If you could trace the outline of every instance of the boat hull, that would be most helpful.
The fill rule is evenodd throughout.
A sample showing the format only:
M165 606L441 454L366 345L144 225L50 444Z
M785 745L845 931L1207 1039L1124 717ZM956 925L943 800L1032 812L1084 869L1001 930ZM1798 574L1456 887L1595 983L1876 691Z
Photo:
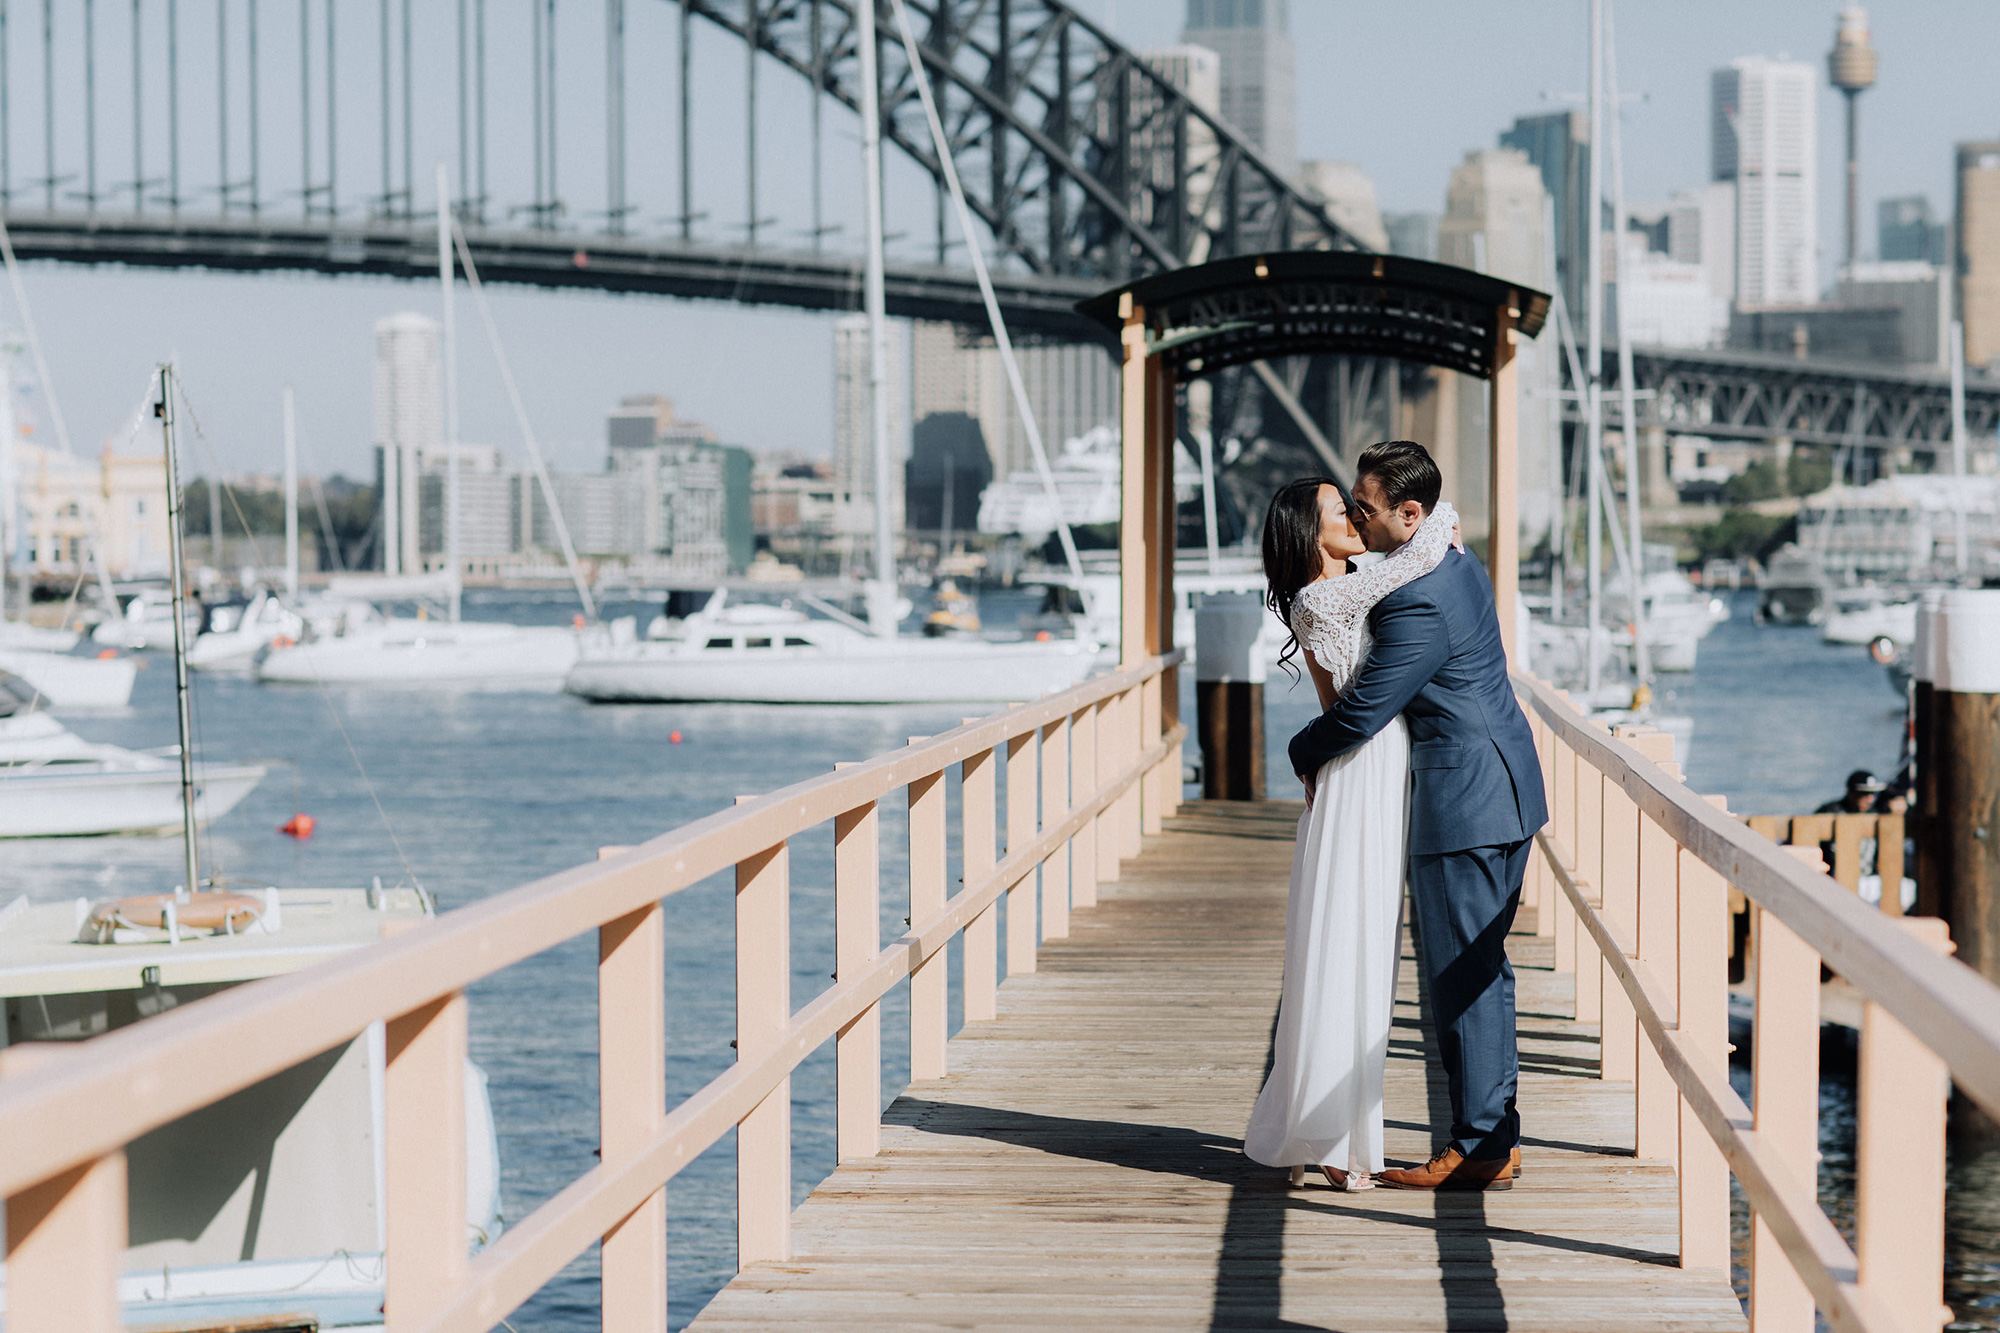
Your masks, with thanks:
M138 667L137 658L127 657L103 659L40 651L0 649L0 669L14 674L32 686L52 707L106 709L128 706Z
M756 654L689 653L593 658L581 661L569 672L567 691L598 702L705 702L870 704L1021 701L1076 684L1091 671L1095 648L1084 643L1010 644L963 640L936 640L919 643L897 642L891 651L822 652L776 649Z
M183 826L180 777L177 767L66 773L43 767L19 771L0 770L0 837L86 836L130 833L179 832ZM266 768L256 765L196 765L196 820L204 825L232 810L266 776Z
M461 688L556 692L579 657L576 632L562 627L470 626L463 623L455 627L440 625L435 633L331 639L272 650L258 668L259 677L268 682L352 686L440 686Z

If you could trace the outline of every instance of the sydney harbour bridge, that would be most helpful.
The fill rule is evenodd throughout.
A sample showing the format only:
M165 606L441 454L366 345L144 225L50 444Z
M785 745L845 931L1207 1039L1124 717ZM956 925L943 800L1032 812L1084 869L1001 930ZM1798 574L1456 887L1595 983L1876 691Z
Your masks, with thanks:
M446 161L468 246L487 281L836 310L860 308L862 264L854 189L860 67L853 0L307 0L0 0L0 198L19 257L71 263L434 279L433 163ZM1130 278L1223 256L1310 247L1361 249L1326 206L1146 59L1062 0L908 0L918 42L1007 320L1018 336L1064 341L1102 338L1073 308L1075 301ZM1944 378L1924 372L1647 348L1634 362L1653 424L1678 433L1908 450L1925 459L1950 440ZM983 326L979 292L947 217L941 168L886 4L876 53L893 236L886 296L890 314ZM1301 403L1302 366L1282 375L1260 367L1270 433L1322 456L1352 434L1352 384ZM1974 384L1966 401L1972 434L1990 436L2000 418L2000 388Z

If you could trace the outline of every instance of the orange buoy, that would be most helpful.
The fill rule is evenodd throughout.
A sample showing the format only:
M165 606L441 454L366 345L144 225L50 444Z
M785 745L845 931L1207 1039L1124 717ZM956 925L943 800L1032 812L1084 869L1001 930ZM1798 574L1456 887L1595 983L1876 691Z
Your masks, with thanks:
M584 616L580 613L573 614L572 621L573 628L580 629L584 628L586 624Z
M678 730L674 730L670 732L670 743L675 744L681 743L683 739L682 733Z
M1046 630L1037 631L1035 638L1037 642L1048 642L1052 640L1052 634Z
M116 658L118 654L115 649L106 648L100 651L97 655L98 660L108 660Z
M279 829L280 833L302 841L311 837L317 821L310 815L299 811Z
M271 642L271 647L275 649L282 649L294 646L295 642L290 636L282 635L275 637Z

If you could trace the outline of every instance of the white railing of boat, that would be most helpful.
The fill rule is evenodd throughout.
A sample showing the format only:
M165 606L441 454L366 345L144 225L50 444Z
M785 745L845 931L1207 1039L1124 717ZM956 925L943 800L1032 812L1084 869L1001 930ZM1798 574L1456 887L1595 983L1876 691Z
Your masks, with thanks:
M125 1147L140 1136L357 1036L378 1020L386 1023L387 1321L391 1330L487 1331L600 1240L604 1328L667 1327L666 1184L700 1153L736 1130L738 1262L785 1259L791 1207L790 1074L828 1039L836 1043L838 1156L874 1156L881 1123L881 1000L908 977L911 1078L928 1081L946 1073L948 941L963 933L963 1007L967 1022L996 1016L999 899L1007 897L1007 974L1034 971L1038 939L1058 936L1180 801L1183 735L1174 683L1182 653L1172 652L861 763L738 804L642 844L454 910L382 943L293 975L248 984L83 1043L19 1045L0 1052L0 1194L6 1202L8 1333L109 1333L121 1327L115 1289L127 1233ZM469 985L590 929L598 930L600 1161L473 1258L466 1253L464 1075ZM666 1107L663 899L734 867L736 1063L676 1107ZM835 984L799 1009L792 1002L787 840L830 821L835 837ZM879 928L879 804L901 791L909 800L910 930L883 948ZM946 769L961 768L961 888L949 892ZM996 795L1005 768L1005 854L997 850Z

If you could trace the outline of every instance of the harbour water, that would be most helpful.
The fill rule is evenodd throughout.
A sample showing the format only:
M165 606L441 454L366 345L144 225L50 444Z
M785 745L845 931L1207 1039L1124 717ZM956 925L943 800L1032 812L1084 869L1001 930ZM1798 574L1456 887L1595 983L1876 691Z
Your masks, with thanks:
M272 776L203 838L204 865L227 878L298 886L422 881L448 909L592 858L600 846L634 843L732 803L958 724L971 707L775 708L716 705L599 707L564 696L264 687L249 680L196 676L197 733L205 757L272 760ZM1814 630L1751 626L1747 599L1703 645L1697 673L1664 679L1663 703L1696 719L1689 776L1697 790L1725 793L1736 812L1803 813L1836 794L1851 768L1893 771L1900 753L1901 707L1864 650L1825 647ZM595 1162L595 944L587 937L561 942L477 988L472 997L472 1051L488 1073L501 1142L505 1212L518 1218ZM733 1025L731 891L721 876L668 900L669 1103L687 1095L728 1066ZM37 900L152 892L178 882L179 843L168 837L11 842L0 847L0 901L22 891ZM676 1178L669 1191L672 1324L681 1328L733 1271L733 1141L727 1138ZM2000 1154L1955 1145L1948 1193L1949 1297L1963 1330L2000 1330ZM831 970L831 831L792 844L793 1004L802 1004L827 984ZM793 1082L794 1194L801 1199L833 1166L831 1049L803 1065ZM153 657L126 713L64 719L83 736L137 747L174 743L170 664ZM1852 1075L1830 1067L1822 1092L1822 1197L1838 1220L1851 1214ZM586 1254L509 1320L522 1333L597 1328L595 1259ZM1313 710L1309 687L1290 688L1280 673L1267 685L1271 795L1291 797L1283 744ZM884 938L902 931L905 828L895 801L883 808ZM468 600L468 616L557 623L574 609L559 599ZM884 1096L906 1082L904 994L886 1001ZM1005 625L1032 600L988 595L982 607L989 625ZM296 809L312 813L319 827L303 844L276 833ZM607 616L653 608L609 606Z

